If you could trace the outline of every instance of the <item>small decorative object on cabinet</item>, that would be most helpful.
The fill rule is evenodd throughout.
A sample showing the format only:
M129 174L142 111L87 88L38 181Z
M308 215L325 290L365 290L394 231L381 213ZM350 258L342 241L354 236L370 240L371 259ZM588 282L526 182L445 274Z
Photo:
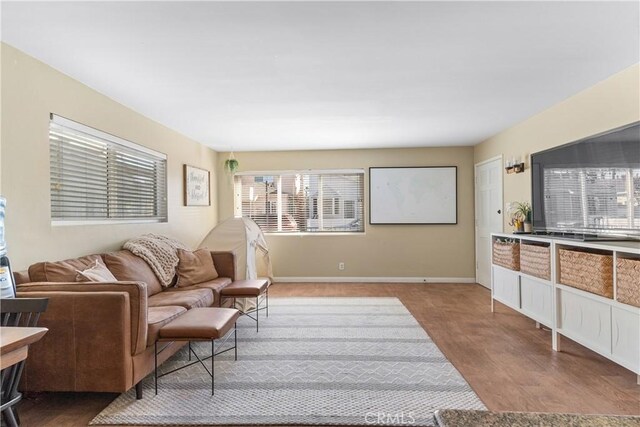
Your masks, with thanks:
M509 225L513 227L515 232L523 233L524 231L524 223L521 217L515 216L512 215Z

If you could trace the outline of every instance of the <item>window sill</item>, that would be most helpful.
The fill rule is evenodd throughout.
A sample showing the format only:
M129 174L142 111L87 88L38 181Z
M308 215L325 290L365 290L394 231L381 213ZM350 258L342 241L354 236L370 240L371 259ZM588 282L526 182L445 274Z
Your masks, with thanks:
M295 236L299 237L312 236L323 236L327 237L334 236L364 236L367 232L264 232L265 235L274 236L290 236L295 237Z
M122 220L54 220L51 221L51 226L54 227L77 226L104 225L114 225L137 224L146 223L150 224L159 223L167 223L167 220L153 219L132 219L130 220L124 219Z

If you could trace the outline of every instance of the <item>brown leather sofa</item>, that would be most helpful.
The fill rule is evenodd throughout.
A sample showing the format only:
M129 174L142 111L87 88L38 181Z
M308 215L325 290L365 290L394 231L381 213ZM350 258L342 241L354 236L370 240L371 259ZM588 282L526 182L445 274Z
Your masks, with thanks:
M90 256L56 262L42 262L30 266L28 271L15 274L18 297L49 297L49 309L40 317L39 326L48 328L49 332L39 343L32 345L23 375L21 389L27 391L124 392L135 386L154 369L154 343L162 326L194 307L219 306L220 290L234 281L235 261L232 252L212 252L215 267L219 275L217 279L191 286L163 288L147 263L127 250ZM81 270L94 263L98 256L119 281L111 283L75 282L77 270ZM159 354L158 363L162 363L183 346L185 342L175 342L166 346Z

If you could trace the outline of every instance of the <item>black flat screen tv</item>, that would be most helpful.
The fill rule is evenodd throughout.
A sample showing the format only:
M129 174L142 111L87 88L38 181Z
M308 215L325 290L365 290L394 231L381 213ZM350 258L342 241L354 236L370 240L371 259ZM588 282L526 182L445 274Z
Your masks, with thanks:
M540 152L531 154L532 193L532 218L534 233L570 233L596 236L640 239L640 122L638 122L578 141Z

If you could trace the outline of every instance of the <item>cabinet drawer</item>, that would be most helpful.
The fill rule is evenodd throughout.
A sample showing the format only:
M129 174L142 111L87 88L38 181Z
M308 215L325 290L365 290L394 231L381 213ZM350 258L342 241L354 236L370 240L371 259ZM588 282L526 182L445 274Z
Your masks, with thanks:
M624 366L632 370L637 373L640 373L640 310L629 310L616 307L612 307L612 353L615 359Z
M552 316L552 285L527 277L522 276L521 281L520 289L521 295L521 308L523 312L535 320L548 326L551 326Z
M569 291L561 288L558 295L560 312L559 321L559 326L560 332L572 339L603 354L611 354L611 305L605 302L601 302L594 298L582 295L577 291Z
M497 300L513 308L518 309L520 308L520 277L518 273L495 266L493 266L493 297Z

